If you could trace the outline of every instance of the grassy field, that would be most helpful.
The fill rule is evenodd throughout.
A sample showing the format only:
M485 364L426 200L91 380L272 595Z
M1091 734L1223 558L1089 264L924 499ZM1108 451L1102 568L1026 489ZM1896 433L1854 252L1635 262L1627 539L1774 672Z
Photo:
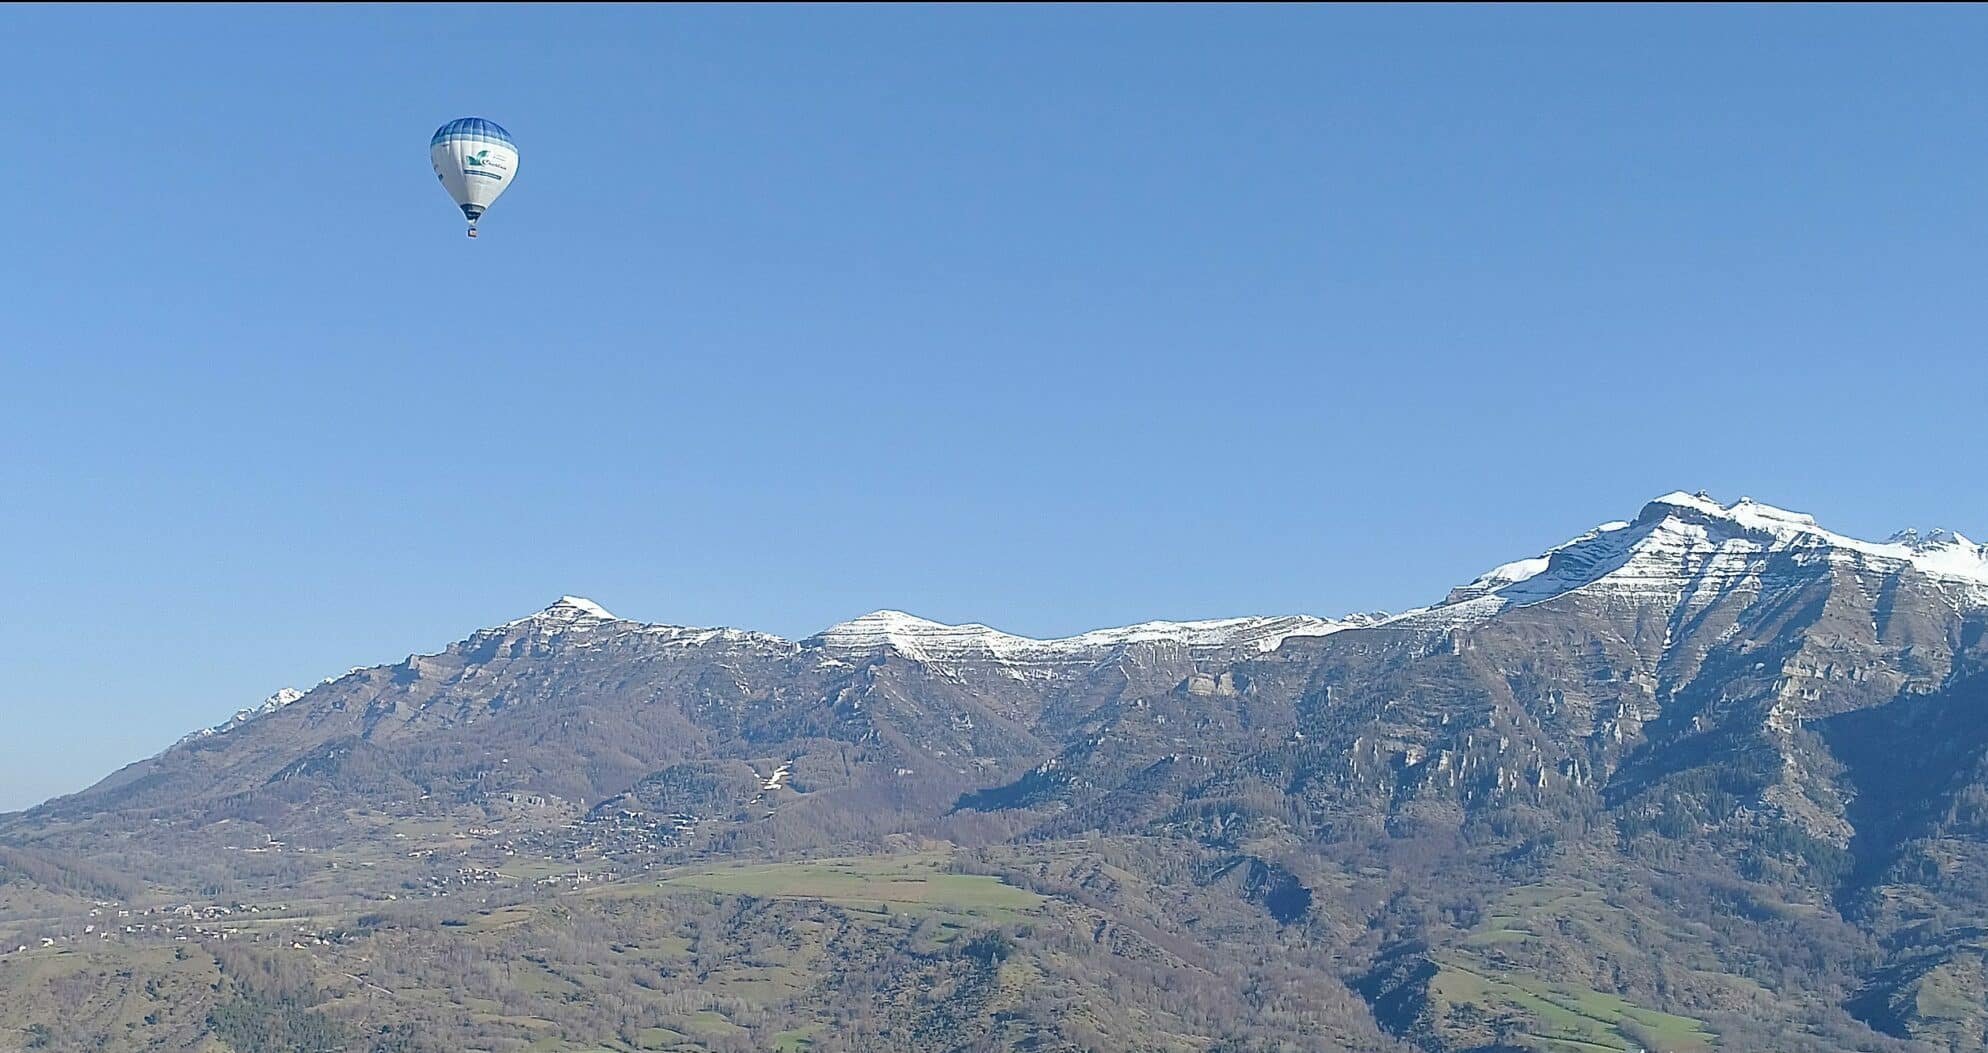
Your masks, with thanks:
M1555 983L1521 966L1506 952L1521 952L1537 941L1549 947L1556 941L1576 940L1632 958L1640 952L1622 938L1632 928L1649 924L1614 903L1598 888L1569 883L1516 887L1498 899L1477 927L1439 958L1440 971L1431 983L1430 997L1453 1030L1502 1030L1509 1042L1545 1053L1628 1053L1649 1048L1657 1053L1695 1053L1713 1048L1717 1038L1697 1020L1644 1008L1617 996L1566 983ZM1698 934L1659 928L1649 935L1687 948L1698 944Z
M1982 991L1988 988L1988 953L1976 949L1958 953L1928 971L1908 990L1911 998L1909 1012L1919 1033L1946 1042L1954 1048L1964 1048L1978 1040L1974 1022L1982 1002Z
M780 1032L776 1037L774 1047L775 1053L806 1053L814 1044L812 1034L819 1029L819 1025Z
M1034 893L1004 883L991 876L947 873L948 854L936 852L890 856L838 858L797 862L689 868L667 874L655 883L663 889L690 889L767 898L816 900L847 908L874 911L905 911L936 910L985 917L1005 918L1038 907L1043 899Z
M1709 1049L1716 1038L1697 1020L1641 1008L1619 997L1516 972L1495 973L1447 963L1432 983L1431 996L1447 1006L1469 1005L1496 1017L1515 1014L1525 1018L1524 1030L1512 1040L1547 1053L1631 1053L1647 1047L1661 1053L1687 1053Z

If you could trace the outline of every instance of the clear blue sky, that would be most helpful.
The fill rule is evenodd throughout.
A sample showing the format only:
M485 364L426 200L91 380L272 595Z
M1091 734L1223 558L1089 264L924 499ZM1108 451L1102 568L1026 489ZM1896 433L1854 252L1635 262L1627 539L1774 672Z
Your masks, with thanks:
M279 688L440 646L574 592L641 620L750 626L797 637L879 606L1043 636L1150 618L1405 608L1681 487L1777 502L1864 536L1918 523L1988 534L1980 465L1988 247L1988 11L1976 9L996 8L489 8L0 8L0 808L71 790ZM433 128L470 113L503 122L521 143L522 176L470 243L426 160Z

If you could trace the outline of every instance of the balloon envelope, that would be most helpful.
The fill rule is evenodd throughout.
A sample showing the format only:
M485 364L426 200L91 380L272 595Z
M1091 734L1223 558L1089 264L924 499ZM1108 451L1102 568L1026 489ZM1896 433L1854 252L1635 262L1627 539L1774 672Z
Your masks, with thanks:
M506 130L494 122L476 117L466 117L449 122L437 130L431 141L431 160L439 180L470 221L472 228L488 207L509 187L517 172L519 157L515 142Z

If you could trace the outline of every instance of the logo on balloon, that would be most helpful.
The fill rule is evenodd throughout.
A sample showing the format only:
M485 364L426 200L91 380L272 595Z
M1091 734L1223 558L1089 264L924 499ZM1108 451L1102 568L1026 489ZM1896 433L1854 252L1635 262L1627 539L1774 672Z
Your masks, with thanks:
M492 157L490 149L486 148L475 153L464 155L465 166L463 174L501 182L505 177L487 169L507 170L508 166L501 159Z

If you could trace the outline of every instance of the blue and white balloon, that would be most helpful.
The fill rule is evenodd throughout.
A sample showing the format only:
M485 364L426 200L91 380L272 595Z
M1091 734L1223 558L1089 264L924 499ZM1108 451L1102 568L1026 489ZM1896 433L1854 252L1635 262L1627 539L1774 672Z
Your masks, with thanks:
M512 184L518 169L519 156L516 143L505 129L494 122L478 117L466 117L449 122L437 130L431 141L431 159L438 178L469 221L468 237L478 236L477 224L487 209Z

